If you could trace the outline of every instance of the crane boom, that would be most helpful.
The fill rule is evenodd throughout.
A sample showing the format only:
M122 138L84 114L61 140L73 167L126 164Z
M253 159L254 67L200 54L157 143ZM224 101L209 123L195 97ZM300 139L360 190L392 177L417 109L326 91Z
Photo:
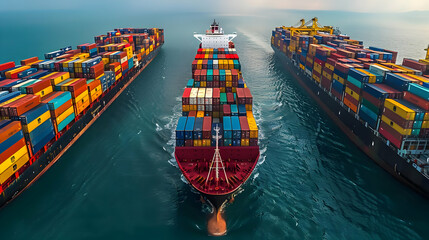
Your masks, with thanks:
M327 33L332 34L334 30L332 26L322 26L318 23L318 19L316 16L306 23L304 19L300 19L301 25L297 27L291 26L292 27L287 27L283 26L282 28L291 32L291 36L296 35L294 34L299 34L303 33L311 35L315 35L319 32L323 32Z

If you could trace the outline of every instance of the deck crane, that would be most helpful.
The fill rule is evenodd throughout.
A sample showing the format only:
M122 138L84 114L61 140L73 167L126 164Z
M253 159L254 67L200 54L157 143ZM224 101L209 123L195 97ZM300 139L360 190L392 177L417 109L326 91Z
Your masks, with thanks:
M291 32L291 36L295 35L296 34L301 34L315 35L319 32L324 32L332 35L334 30L332 26L322 26L318 23L318 19L319 18L315 17L313 18L307 22L306 23L304 19L301 19L295 26L287 27L283 26L282 28Z
M424 49L426 50L426 60L429 61L429 46L428 44L428 48Z

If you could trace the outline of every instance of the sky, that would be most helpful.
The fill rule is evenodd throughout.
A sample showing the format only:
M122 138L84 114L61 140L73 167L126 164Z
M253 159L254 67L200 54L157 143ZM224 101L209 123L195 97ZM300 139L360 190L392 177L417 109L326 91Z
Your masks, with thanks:
M170 10L184 11L193 12L197 11L212 12L224 12L241 14L246 13L250 13L265 9L289 9L312 10L334 10L358 12L392 12L425 11L429 10L428 0L328 0L217 0L213 1L201 0L159 0L155 1L143 0L77 0L70 1L52 0L22 0L16 1L0 0L0 11L35 10L83 9L105 10L124 9L128 8L133 9L143 8L155 11Z

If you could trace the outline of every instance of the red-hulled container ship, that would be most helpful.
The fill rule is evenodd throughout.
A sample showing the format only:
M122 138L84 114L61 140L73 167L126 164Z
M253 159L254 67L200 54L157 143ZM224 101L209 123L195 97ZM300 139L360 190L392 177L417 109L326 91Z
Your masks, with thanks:
M158 54L164 42L164 30L155 28L121 28L109 32L105 35L95 36L95 43L88 43L80 45L74 50L71 46L45 54L45 60L34 57L22 60L20 65L10 62L0 64L0 207L14 199L49 169L61 157L147 66Z
M226 224L222 217L222 210L227 200L232 200L236 192L248 179L256 165L260 155L258 143L258 129L252 111L253 98L249 89L243 79L239 59L232 41L237 34L225 34L215 20L205 34L198 34L194 35L201 43L192 66L192 78L188 81L182 97L182 110L183 116L179 119L176 130L176 138L175 157L179 167L186 179L213 207L213 216L208 223L208 232L212 235L222 235L226 233Z

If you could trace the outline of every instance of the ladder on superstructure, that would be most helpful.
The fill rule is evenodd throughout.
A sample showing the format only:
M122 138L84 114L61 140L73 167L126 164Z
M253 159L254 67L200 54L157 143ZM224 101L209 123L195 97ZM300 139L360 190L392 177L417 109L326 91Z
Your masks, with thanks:
M211 173L214 168L216 172L215 173L216 187L218 187L219 179L219 168L222 168L227 183L229 186L229 181L223 163L219 150L219 139L221 139L221 135L220 137L219 134L220 129L217 125L214 129L217 135L212 137L215 138L216 142L216 146L214 156L213 156L209 170L205 184L207 186L209 179ZM221 165L221 167L218 166Z

